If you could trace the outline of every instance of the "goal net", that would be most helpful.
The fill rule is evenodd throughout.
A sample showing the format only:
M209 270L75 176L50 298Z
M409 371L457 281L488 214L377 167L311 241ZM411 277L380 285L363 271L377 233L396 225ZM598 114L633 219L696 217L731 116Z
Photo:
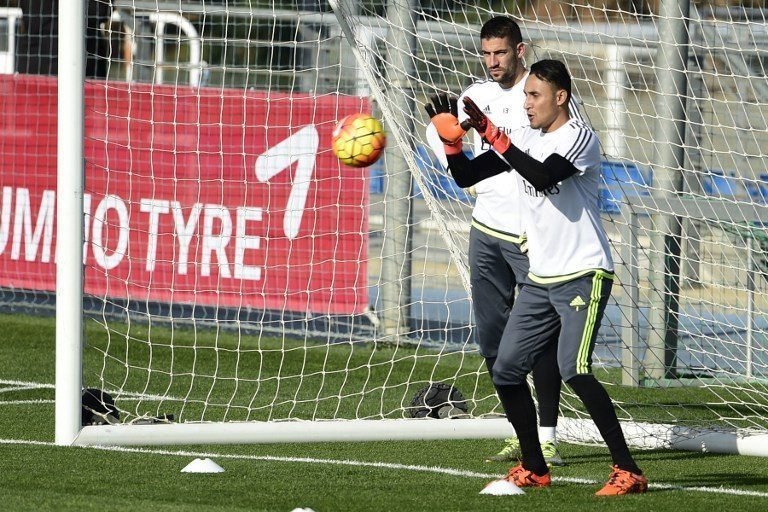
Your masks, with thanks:
M618 278L596 348L596 374L613 398L630 444L767 454L764 442L768 404L766 384L765 261L768 179L761 165L766 136L764 67L766 30L762 11L745 9L673 10L666 4L644 4L642 13L618 3L600 9L566 2L539 2L508 11L503 2L422 1L356 2L141 2L84 2L88 15L79 38L63 22L58 32L59 56L84 43L83 85L72 81L73 60L60 56L58 82L48 47L18 38L12 70L0 75L5 135L0 141L4 167L0 214L0 277L4 309L57 312L57 331L57 442L128 444L474 437L504 437L511 434L477 349L468 287L467 240L473 197L456 186L428 147L423 103L436 92L458 93L485 73L479 53L479 26L492 15L508 14L520 21L531 59L554 57L567 61L583 111L601 138L605 154L600 209L615 252ZM383 158L366 170L342 166L330 150L331 131L340 119L354 112L370 112L384 120L389 142ZM578 400L563 389L559 438L579 442L599 442L599 435ZM101 389L115 399L118 424L80 426L80 395L83 388ZM32 27L16 8L0 12L15 27ZM441 382L461 392L445 394Z
M764 452L766 391L764 318L766 179L760 148L765 141L763 41L766 37L764 11L739 8L698 9L681 2L657 2L629 9L619 2L597 8L568 2L534 2L523 9L450 1L444 11L404 0L368 7L344 0L334 0L334 10L389 124L398 135L398 146L417 153L426 145L423 105L433 95L446 92L455 96L480 77L479 24L495 15L511 15L521 24L528 47L528 64L542 58L564 59L575 78L574 88L582 110L602 139L604 159L599 200L618 264L619 279L605 319L596 356L604 368L598 374L613 396L628 439L634 445ZM565 393L560 433L577 441L600 439L585 417L575 396ZM451 225L468 225L468 201L427 201L432 215ZM450 181L444 168L436 163L411 170L419 182ZM446 244L467 248L466 230L450 230ZM445 189L428 190L436 199ZM468 266L463 255L455 265Z

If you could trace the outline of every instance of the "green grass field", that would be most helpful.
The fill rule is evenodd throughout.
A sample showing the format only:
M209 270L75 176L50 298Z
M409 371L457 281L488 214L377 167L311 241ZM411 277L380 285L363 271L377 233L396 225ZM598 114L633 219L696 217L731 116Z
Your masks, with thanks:
M568 466L554 469L551 489L527 491L525 495L498 497L477 494L486 482L506 472L507 464L483 462L484 456L499 449L499 440L404 442L180 446L136 449L72 448L54 446L54 319L0 315L0 392L0 510L83 510L222 511L248 510L291 511L296 508L310 508L318 512L353 510L378 511L528 510L653 511L708 510L768 511L768 460L754 457L667 451L636 451L638 461L652 483L647 495L597 499L593 494L602 484L609 473L609 458L605 448L561 444ZM118 336L114 325L108 341L91 322L88 341L100 350L122 352L141 336L142 327L134 327L128 336ZM145 385L150 391L168 386L162 374L119 376L120 363L116 360L110 379L138 379L133 385ZM196 457L210 457L226 470L218 474L183 474L180 470ZM276 356L268 340L260 351L251 355L267 358L254 367L267 368L269 358ZM361 350L341 355L344 359L360 358L361 369L375 356ZM297 416L312 408L311 401L302 395ZM476 362L458 358L449 373L465 365L475 367ZM176 347L174 365L188 356ZM177 333L174 342L183 347L187 334ZM320 408L340 406L326 398ZM251 414L259 417L262 405L256 404ZM200 332L188 339L199 344ZM328 358L328 351L318 350L319 357ZM204 376L210 369L203 366L197 369ZM612 387L610 393L632 392ZM227 352L218 353L220 366ZM290 396L304 393L298 386ZM214 392L227 394L226 385ZM191 415L200 404L190 404ZM246 342L221 340L222 344ZM160 358L158 350L151 357ZM244 415L245 407L235 417Z

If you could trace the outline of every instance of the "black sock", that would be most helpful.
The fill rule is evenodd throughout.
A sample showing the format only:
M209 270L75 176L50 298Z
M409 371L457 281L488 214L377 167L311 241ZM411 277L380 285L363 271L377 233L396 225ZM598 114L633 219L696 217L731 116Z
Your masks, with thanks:
M539 424L543 427L556 427L559 410L559 402L561 387L561 378L557 364L557 345L555 344L544 353L534 367L532 373L535 393L538 401L539 417Z
M535 406L527 383L517 385L496 385L497 392L508 419L514 428L520 444L523 459L522 464L524 468L539 476L546 475L549 471L542 453L539 441Z
M619 423L612 401L604 388L592 374L575 376L567 382L583 403L601 434L610 452L614 464L620 469L641 475L642 473L631 455Z

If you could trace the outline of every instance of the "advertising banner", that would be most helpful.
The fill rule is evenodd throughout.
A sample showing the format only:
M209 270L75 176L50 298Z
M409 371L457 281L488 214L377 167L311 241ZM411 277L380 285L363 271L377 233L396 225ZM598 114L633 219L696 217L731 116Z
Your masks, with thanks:
M324 96L90 81L86 87L85 146L85 292L96 296L156 302L333 314L356 314L367 307L367 170L342 166L330 150L331 133L338 118L370 108L365 99L328 94ZM55 290L57 90L55 77L0 75L0 287L49 291Z

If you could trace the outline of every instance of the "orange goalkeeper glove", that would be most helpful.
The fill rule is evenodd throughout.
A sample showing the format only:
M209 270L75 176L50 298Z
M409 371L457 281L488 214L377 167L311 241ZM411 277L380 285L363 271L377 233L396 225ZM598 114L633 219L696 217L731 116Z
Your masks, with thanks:
M437 131L438 135L443 143L446 155L455 155L462 152L462 138L467 131L460 124L457 117L457 100L454 98L449 98L447 94L432 96L431 103L425 104L425 109Z
M464 101L464 112L468 115L468 119L465 123L474 128L499 154L503 154L511 145L511 141L504 131L494 125L471 98L465 96Z

